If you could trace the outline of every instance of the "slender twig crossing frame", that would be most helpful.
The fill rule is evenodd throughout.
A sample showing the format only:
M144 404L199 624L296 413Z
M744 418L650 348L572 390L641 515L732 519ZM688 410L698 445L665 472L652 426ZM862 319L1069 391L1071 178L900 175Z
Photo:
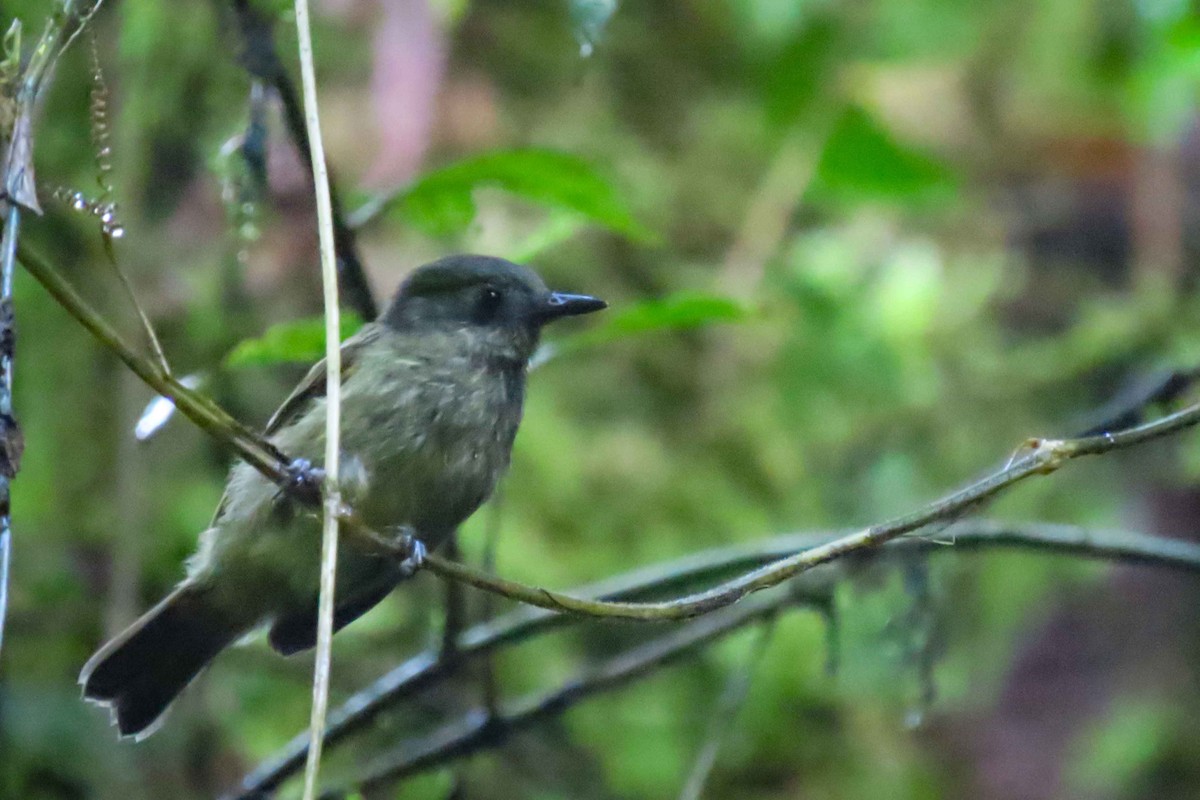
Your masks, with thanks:
M313 800L317 795L318 774L327 708L333 627L335 583L341 502L338 485L340 453L340 396L341 374L337 262L333 226L332 204L319 119L308 0L295 0L294 6L296 19L307 134L310 147L320 246L325 321L326 377L325 476L317 637L313 684L313 703L310 727L313 744L309 751L305 775L304 800Z
M986 520L967 520L945 531L939 540L915 537L898 539L880 549L880 558L894 552L935 554L972 552L1007 548L1162 568L1200 575L1200 544L1128 532L1096 530L1069 525L1041 523L1015 524ZM378 715L450 677L472 659L489 657L501 649L514 647L530 638L586 621L585 617L564 615L537 608L520 607L495 620L472 626L460 638L454 665L439 659L433 649L414 655L353 696L330 714L325 747L335 746L369 725ZM644 567L572 591L576 595L600 599L635 599L659 596L761 566L838 538L837 533L797 533L781 535L742 545L727 546ZM245 777L236 799L249 800L276 789L304 765L309 738L303 732ZM792 583L790 591L798 604L822 608L834 582L843 576L828 571L831 566L805 574L803 583Z
M1029 439L1001 469L909 514L845 535L835 540L787 556L703 592L671 600L642 603L592 600L512 581L428 553L423 567L444 578L456 580L538 608L600 619L657 622L687 619L730 605L749 594L773 586L820 565L873 548L934 523L954 520L1027 478L1048 475L1079 458L1126 449L1191 428L1200 422L1200 402L1163 417L1119 432L1064 439ZM212 435L234 448L237 454L281 486L288 485L290 460L202 395L161 372L131 349L44 259L22 244L18 258L60 303L152 387L174 400L182 413ZM409 555L363 525L350 509L343 507L341 519L347 534L364 538L382 550L403 558Z

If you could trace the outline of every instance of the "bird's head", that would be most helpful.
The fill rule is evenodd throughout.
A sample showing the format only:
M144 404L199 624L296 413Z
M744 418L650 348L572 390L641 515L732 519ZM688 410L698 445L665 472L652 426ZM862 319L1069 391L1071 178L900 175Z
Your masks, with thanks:
M456 255L443 258L418 268L405 281L381 316L382 323L398 330L418 332L441 330L472 329L491 338L509 339L531 352L542 326L557 319L594 312L606 307L606 302L590 296L551 292L538 275L528 268L499 258L475 255Z

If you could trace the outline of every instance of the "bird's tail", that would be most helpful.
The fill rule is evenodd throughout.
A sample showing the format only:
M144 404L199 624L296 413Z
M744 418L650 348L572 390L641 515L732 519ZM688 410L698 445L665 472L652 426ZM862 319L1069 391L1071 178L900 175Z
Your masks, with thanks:
M209 590L185 583L94 654L82 669L80 677L84 698L110 707L121 735L142 738L155 731L155 724L173 700L221 650L230 644L251 626L224 612L214 604Z

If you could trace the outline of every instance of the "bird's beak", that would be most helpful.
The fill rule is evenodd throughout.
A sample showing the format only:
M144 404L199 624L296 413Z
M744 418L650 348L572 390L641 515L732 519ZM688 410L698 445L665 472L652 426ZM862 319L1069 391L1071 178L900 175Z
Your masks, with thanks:
M595 297L584 295L554 292L549 295L540 315L544 323L565 317L586 314L601 310L607 307L607 303Z

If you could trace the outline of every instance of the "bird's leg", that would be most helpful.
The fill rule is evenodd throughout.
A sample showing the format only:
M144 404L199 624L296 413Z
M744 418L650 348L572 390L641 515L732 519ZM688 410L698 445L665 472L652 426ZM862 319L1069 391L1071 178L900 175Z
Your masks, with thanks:
M324 469L313 465L308 459L298 458L293 460L287 465L286 470L288 481L286 492L307 505L316 506L320 504L326 474Z

